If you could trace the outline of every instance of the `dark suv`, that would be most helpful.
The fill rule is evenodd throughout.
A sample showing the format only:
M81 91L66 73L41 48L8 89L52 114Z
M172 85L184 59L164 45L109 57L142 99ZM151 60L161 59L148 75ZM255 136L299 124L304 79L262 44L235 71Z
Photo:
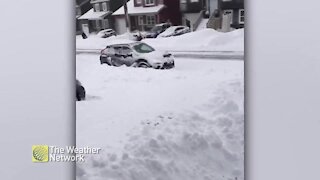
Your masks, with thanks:
M149 38L155 38L160 34L165 31L165 30L171 26L171 24L169 23L161 23L163 24L158 24L154 26L151 30L152 31L147 32L146 36L144 37Z

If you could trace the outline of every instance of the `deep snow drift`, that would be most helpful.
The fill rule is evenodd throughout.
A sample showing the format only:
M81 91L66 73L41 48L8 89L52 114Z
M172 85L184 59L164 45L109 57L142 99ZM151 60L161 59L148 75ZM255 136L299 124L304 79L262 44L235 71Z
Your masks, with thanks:
M216 31L212 29L205 29L178 36L166 38L146 39L142 40L159 50L182 51L244 51L244 29L240 29L236 30L226 33Z
M193 32L178 36L165 38L154 38L156 39L148 38L142 41L151 45L155 48L159 50L170 51L240 51L244 52L244 29L240 29L236 30L226 33L220 32L210 29L205 28L201 30ZM93 35L86 39L82 39L78 36L76 42L77 49L101 49L105 48L108 44L121 43L129 41L131 35L125 34L118 36L104 39Z
M99 64L98 55L77 55L77 77L86 88L88 95L88 100L83 102L77 102L77 147L91 146L104 148L101 154L90 156L86 163L77 163L77 180L83 180L221 180L244 180L244 146L243 73L243 61L208 61L196 59L176 59L176 68L169 70L160 70L123 67L111 67Z

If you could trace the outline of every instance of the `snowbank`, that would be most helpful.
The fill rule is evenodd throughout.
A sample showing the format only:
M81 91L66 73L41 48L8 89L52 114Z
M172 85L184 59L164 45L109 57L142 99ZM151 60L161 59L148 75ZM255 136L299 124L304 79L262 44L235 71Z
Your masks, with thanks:
M239 29L231 32L225 33L219 32L212 29L206 29L208 28L179 36L166 38L144 39L143 41L153 46L158 49L164 50L179 51L244 51L244 29Z
M174 37L162 38L148 39L144 39L143 41L153 46L154 48L165 51L240 51L244 52L244 29L235 30L231 32L225 33L219 32L212 29L206 29L208 28ZM129 34L124 34L117 36L104 39L93 36L91 36L87 39L82 39L78 37L76 43L77 49L101 49L105 48L109 44L120 43L124 43L131 40L133 35Z

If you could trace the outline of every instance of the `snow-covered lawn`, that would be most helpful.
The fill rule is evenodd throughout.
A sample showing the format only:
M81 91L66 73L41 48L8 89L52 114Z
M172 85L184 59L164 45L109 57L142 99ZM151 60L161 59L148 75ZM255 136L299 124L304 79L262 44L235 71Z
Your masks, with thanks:
M110 67L106 65L100 65L98 55L84 55L77 55L77 77L85 87L88 95L87 101L77 102L77 147L87 146L100 147L104 150L98 155L88 156L86 163L77 163L77 180L236 180L244 180L244 112L243 108L244 90L244 61L215 61L195 59L176 59L176 68L169 70L144 69L128 67Z

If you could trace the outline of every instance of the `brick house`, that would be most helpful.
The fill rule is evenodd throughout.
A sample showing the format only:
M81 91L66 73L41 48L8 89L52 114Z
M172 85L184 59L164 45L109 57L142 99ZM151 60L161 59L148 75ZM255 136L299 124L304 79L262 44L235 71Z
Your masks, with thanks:
M166 22L170 22L174 25L178 25L181 24L181 14L179 8L179 0L131 0L127 3L130 26L130 30L133 31L135 30L146 31L150 30L155 24ZM122 34L126 32L126 28L124 11L124 7L120 8L111 15L115 18L115 29L118 34Z
M97 32L101 30L110 28L114 28L114 23L111 14L122 5L122 1L116 0L91 0L90 3L92 8L86 13L77 19L81 20L81 22L82 30L86 33Z

